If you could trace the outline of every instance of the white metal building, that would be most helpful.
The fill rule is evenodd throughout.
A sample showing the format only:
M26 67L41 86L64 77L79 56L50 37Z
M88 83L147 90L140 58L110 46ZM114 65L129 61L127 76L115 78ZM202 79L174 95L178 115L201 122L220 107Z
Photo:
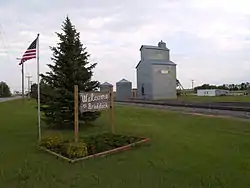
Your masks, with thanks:
M198 89L197 92L197 96L219 96L228 95L229 93L229 91L228 90L214 89Z

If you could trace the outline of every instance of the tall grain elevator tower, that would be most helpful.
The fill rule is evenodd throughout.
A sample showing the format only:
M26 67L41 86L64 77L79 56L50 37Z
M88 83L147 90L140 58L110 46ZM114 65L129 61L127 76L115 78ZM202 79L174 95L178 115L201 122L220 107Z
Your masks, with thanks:
M137 98L142 99L154 100L161 99L177 99L176 88L177 87L176 80L176 64L170 60L169 50L164 42L160 41L157 46L146 45L142 45L140 49L141 54L141 58L140 62L136 65L137 77Z

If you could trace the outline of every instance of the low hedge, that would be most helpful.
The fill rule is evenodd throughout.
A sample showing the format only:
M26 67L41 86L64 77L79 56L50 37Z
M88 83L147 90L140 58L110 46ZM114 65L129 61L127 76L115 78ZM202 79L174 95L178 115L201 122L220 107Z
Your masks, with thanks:
M49 137L43 138L40 144L40 146L41 146L52 151L60 154L70 159L75 159L84 157L88 155L96 154L101 152L113 149L127 145L142 140L142 139L137 137L124 135L120 135L109 133L102 133L104 134L99 134L80 138L79 142L76 143L72 140L64 140L63 138L59 137Z
M134 136L120 135L109 133L102 133L104 134L100 134L87 137L83 138L84 141L87 145L89 154L94 154L109 150L124 146L129 144L134 143L142 139Z
M48 137L41 140L40 146L45 147L45 148L57 153L58 153L66 157L71 159L80 158L88 155L87 146L86 144L82 142L74 143L73 141L67 140L63 140L62 138L56 137Z

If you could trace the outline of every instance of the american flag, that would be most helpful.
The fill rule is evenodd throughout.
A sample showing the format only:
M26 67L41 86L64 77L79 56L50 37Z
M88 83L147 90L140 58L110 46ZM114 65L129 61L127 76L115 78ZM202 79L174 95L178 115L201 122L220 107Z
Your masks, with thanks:
M36 38L30 45L23 55L21 59L21 62L18 64L20 65L26 61L31 59L36 58L36 49L37 39L39 38Z

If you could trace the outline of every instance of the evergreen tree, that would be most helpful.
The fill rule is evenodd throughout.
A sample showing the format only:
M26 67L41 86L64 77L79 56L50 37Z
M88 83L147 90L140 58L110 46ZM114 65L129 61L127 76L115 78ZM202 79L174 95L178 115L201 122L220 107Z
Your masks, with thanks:
M30 94L31 98L37 99L37 86L39 86L35 83L31 85L31 90Z
M10 97L11 95L10 89L8 85L6 84L8 83L6 83L2 81L1 83L0 81L0 97Z
M79 91L85 91L85 92L97 90L99 86L99 82L91 80L93 74L92 70L96 67L96 63L92 64L88 61L90 55L88 53L81 43L80 38L80 33L76 31L75 26L71 22L68 15L62 25L62 29L63 33L56 33L60 40L56 47L50 47L53 52L53 57L50 59L55 63L54 65L48 64L51 71L41 75L43 83L42 84L44 85L41 90L41 98L45 99L41 101L41 111L43 111L45 115L44 119L48 125L52 126L56 128L73 128L74 124L74 85L78 85ZM79 119L85 122L94 120L99 117L100 113L98 112L87 112L79 115Z
M50 100L50 98L48 98L51 94L49 93L53 92L53 91L49 85L43 80L45 79L41 79L40 84L40 94L41 92L40 99L41 103L45 103L48 100ZM37 88L38 90L38 86L37 83L35 83L31 85L31 98L33 98L37 100L38 99L37 92L38 94Z

